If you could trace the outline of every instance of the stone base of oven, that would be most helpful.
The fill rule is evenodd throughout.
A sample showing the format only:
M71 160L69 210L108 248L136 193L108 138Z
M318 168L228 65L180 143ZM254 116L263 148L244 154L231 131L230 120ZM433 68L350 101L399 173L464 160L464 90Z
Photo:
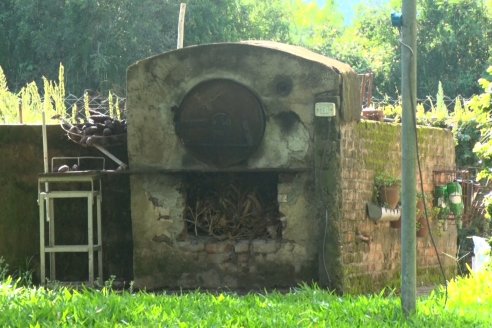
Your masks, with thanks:
M135 286L139 288L155 289L160 288L244 288L248 289L297 286L301 282L317 281L318 269L317 257L309 255L305 247L290 241L266 240L217 241L200 238L178 242L170 245L163 242L162 248L156 253L148 249L139 251L134 264L135 272Z

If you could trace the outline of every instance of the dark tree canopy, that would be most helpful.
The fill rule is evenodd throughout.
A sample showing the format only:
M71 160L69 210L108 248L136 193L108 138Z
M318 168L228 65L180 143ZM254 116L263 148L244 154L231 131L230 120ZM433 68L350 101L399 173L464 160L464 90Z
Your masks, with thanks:
M43 76L56 78L60 61L65 67L65 81L67 92L79 94L88 88L104 91L110 89L121 95L125 94L125 76L127 66L140 59L176 48L177 24L180 0L1 0L0 8L0 65L7 75L10 89L17 90L31 80L39 80ZM399 36L397 30L391 27L388 13L401 7L401 1L393 0L385 6L375 7L361 6L351 26L343 27L343 18L336 9L335 1L327 1L324 7L301 0L187 0L185 45L253 39L265 39L301 45L348 63L360 72L374 71L379 93L395 97L400 87ZM490 63L491 50L492 2L488 0L421 0L418 11L419 36L418 47L418 97L436 93L438 82L442 80L446 96L462 95L467 96L478 91L476 82Z

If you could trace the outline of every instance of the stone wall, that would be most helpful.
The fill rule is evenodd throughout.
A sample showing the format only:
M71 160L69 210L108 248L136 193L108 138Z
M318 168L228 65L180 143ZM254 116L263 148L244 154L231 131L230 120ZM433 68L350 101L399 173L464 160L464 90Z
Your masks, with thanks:
M343 270L344 290L357 292L378 289L387 285L399 286L401 248L400 247L400 229L391 228L389 222L373 223L366 215L365 204L373 199L374 176L378 172L386 172L394 176L401 177L401 125L364 121L363 122L343 125L341 131L342 206L339 224L342 245L341 253ZM419 128L418 135L420 154L425 193L433 193L433 170L455 170L455 154L453 137L450 131L434 128ZM440 281L437 258L429 236L417 238L417 268L418 274L417 285ZM454 256L456 252L456 225L449 223L447 231L443 231L436 219L431 222L432 231L441 258L447 271L454 272L457 263L444 253Z
M182 174L140 174L132 177L132 208L139 221L133 224L135 286L148 289L161 288L253 288L294 286L304 281L317 281L318 256L317 220L312 214L312 207L309 200L313 198L312 176L298 171L297 173L271 173L278 176L279 212L286 214L283 218L284 228L281 233L281 238L256 238L245 240L228 239L224 240L206 236L196 236L191 232L187 231L184 219L186 195L183 189Z
M142 60L129 67L127 76L128 142L130 167L135 174L131 177L134 254L134 277L136 286L149 288L170 287L241 287L246 288L259 287L294 286L302 281L317 281L319 277L319 250L322 246L328 254L338 254L336 239L328 238L326 245L321 245L320 238L325 216L337 216L337 199L337 189L327 190L324 184L333 181L339 183L337 126L339 122L357 120L360 116L359 90L355 72L347 65L298 47L269 42L246 43L217 44L188 47ZM189 194L183 184L183 175L196 172L238 175L267 172L272 175L278 195L278 217L264 217L264 221L283 221L283 231L280 238L260 236L236 238L226 235L218 236L230 241L218 241L211 238L186 233L185 214L188 210L186 202ZM265 122L264 134L256 148L239 162L223 166L198 158L179 135L180 127L178 123L186 108L183 104L196 87L218 79L243 86L255 95L260 103ZM229 110L237 107L227 91L219 90L212 98L192 96L202 100L200 112L215 114L206 119L198 116L191 120L194 130L225 133L221 141L240 134L248 140L256 128L245 119L254 108L244 108L239 114ZM223 149L215 139L204 138L211 152ZM334 105L333 113L315 113L322 103ZM234 123L214 124L216 115L227 118L226 122L242 122L234 132ZM329 258L326 272L334 276L337 260ZM250 177L257 185L262 183L261 175ZM232 221L229 214L223 221ZM232 96L242 95L236 91ZM335 231L330 223L330 231Z
M23 269L30 269L34 271L35 280L39 279L39 212L37 202L37 175L43 171L43 160L41 126L16 125L12 126L0 125L0 254L10 266L12 270ZM130 280L132 276L132 251L129 179L126 174L114 176L104 176L103 183L102 223L104 256L104 280L114 274L117 280ZM57 201L55 206L57 242L73 244L84 240L87 219L84 211L86 203L75 201ZM101 154L93 149L84 148L69 141L59 126L47 126L49 157L58 156L101 156ZM57 256L57 278L68 280L79 280L87 278L87 255L82 253L59 254ZM126 162L126 149L119 147L110 150ZM106 159L107 169L114 169L115 165Z

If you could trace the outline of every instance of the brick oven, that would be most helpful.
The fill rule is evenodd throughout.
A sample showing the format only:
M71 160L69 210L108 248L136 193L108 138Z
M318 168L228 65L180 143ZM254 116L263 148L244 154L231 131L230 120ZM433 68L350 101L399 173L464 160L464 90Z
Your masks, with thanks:
M349 66L298 47L276 43L258 42L212 44L189 47L169 52L140 61L129 67L127 76L128 140L129 162L131 173L131 202L134 251L134 278L136 286L150 288L215 288L219 287L242 288L294 286L303 281L313 281L336 288L340 281L340 238L336 223L340 214L340 124L359 120L361 106L357 76Z

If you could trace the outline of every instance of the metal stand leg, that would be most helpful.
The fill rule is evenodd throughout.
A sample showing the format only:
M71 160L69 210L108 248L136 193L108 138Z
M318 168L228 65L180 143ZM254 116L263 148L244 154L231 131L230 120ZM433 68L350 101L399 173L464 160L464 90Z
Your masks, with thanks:
M103 280L103 259L102 238L102 234L101 213L101 209L102 197L100 193L98 193L97 198L97 243L99 244L98 259L98 280L100 285L102 286Z
M56 267L55 256L57 252L70 253L88 252L88 270L89 275L88 283L93 287L95 282L95 255L99 256L97 265L98 271L97 281L102 285L103 279L103 265L101 207L102 202L101 181L94 176L70 176L56 175L49 177L41 177L38 182L40 233L40 278L41 284L46 284L47 277L46 276L46 253L49 253L49 276L52 282L56 280ZM79 245L67 244L69 245L57 245L55 239L55 220L54 199L58 199L80 198L87 199L87 243ZM85 182L90 184L90 190L74 190L69 188L68 190L58 190L49 191L48 182L69 183ZM48 222L48 242L45 235L46 222ZM95 190L95 181L99 186L99 191ZM41 186L46 185L43 192ZM94 231L94 224L96 224L96 231Z
M45 226L45 203L46 205L44 194L40 193L39 196L39 209L40 231L40 280L41 284L45 284L46 280L45 267L45 230L44 232Z
M89 283L94 286L94 252L93 219L93 193L88 199L88 246L89 276Z
M49 228L49 240L48 242L50 247L51 247L55 246L56 242L55 241L55 227L54 204L54 199L48 196L48 203L47 201L48 208L47 208L49 223L48 222ZM55 254L54 252L50 252L50 280L55 282L56 278L56 271Z

